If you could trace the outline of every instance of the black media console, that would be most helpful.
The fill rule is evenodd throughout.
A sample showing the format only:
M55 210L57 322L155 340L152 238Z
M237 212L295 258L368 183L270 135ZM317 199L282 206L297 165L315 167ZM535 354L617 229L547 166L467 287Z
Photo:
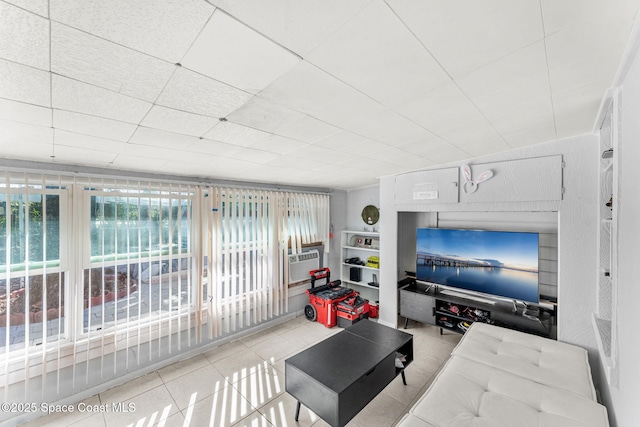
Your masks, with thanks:
M508 300L485 298L447 290L441 290L434 285L430 286L415 281L400 288L400 315L405 318L405 329L409 319L441 327L440 332L448 330L460 333L464 333L473 322L479 321L555 339L554 316L554 311L537 306L525 307L522 303L518 303Z

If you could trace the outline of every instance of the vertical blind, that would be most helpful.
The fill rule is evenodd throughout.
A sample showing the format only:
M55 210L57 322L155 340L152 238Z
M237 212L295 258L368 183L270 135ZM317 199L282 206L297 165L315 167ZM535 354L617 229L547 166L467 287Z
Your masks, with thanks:
M256 191L228 188L209 188L207 208L209 235L207 255L207 278L208 310L211 336L219 336L263 321L286 312L288 299L287 252L297 253L302 250L302 245L314 242L324 244L328 249L327 241L329 234L329 196L266 191Z
M322 243L328 251L329 221L329 195L324 195L97 178L71 178L6 172L0 182L0 337L2 367L0 381L6 400L36 401L38 396L30 395L29 379L42 376L40 398L45 399L45 390L55 389L52 399L72 392L65 387L71 374L72 388L89 386L120 375L194 345L259 324L287 312L287 253L298 253L306 243ZM11 395L11 385L24 381L24 396Z

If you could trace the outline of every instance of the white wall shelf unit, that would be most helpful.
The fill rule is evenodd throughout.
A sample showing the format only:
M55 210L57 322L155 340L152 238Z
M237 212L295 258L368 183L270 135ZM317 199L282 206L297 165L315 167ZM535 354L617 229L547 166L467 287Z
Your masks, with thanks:
M345 262L347 259L358 258L366 264L369 257L379 257L379 250L380 234L377 232L355 231L343 231L341 237L341 259L340 278L344 286L351 287L357 291L362 293L371 300L378 300L378 286L373 286L368 284L379 280L379 267L374 267ZM360 281L351 280L350 272L352 268L356 268L360 269ZM370 290L365 292L358 288L364 288Z
M597 234L598 253L597 278L596 282L597 290L597 302L596 311L593 315L593 325L601 361L609 385L618 385L617 340L617 236L617 205L619 201L618 182L619 171L618 162L619 152L618 148L620 111L618 91L613 92L608 110L604 117L599 133L599 153L598 216L599 220Z

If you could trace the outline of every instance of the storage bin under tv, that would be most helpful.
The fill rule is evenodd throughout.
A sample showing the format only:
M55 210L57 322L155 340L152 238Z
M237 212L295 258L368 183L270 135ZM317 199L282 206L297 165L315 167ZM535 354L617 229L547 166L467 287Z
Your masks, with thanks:
M439 327L441 335L446 330L463 334L471 323L479 321L555 339L554 317L551 310L538 306L534 307L530 306L527 311L523 304L517 303L515 312L513 302L508 300L494 299L490 297L467 295L460 292L442 289L434 285L430 286L419 282L414 282L400 288L400 315L405 318L405 329L408 325L408 320L413 320L433 325Z

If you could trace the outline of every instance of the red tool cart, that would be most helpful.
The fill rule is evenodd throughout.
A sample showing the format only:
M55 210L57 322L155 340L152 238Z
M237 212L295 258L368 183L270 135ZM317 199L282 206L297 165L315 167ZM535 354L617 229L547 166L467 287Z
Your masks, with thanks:
M330 328L337 324L341 327L345 327L354 323L363 318L370 317L377 317L377 306L371 306L367 300L360 297L358 293L350 288L342 287L340 280L330 281L330 270L326 268L310 271L311 281L311 288L306 291L309 296L309 304L305 307L304 312L307 319L311 321L317 321ZM326 284L318 287L314 286L317 279L326 279Z

